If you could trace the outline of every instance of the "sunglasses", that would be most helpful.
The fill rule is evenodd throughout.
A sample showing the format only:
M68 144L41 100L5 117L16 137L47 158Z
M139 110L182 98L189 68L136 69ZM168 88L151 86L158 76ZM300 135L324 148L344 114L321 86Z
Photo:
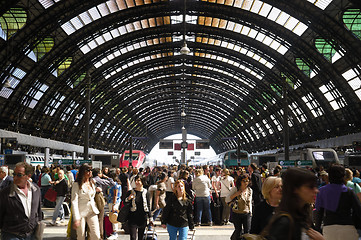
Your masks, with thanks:
M249 182L249 180L241 180L244 182Z
M15 176L18 177L22 177L27 175L25 174L17 173L13 173L14 178Z
M92 171L92 169L88 169L85 171L90 172Z

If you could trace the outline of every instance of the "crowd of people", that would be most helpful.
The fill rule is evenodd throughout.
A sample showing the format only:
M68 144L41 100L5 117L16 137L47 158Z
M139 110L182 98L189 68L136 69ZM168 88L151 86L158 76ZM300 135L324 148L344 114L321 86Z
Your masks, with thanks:
M359 239L361 226L361 179L358 171L348 169L340 165L334 165L326 169L290 168L286 170L279 166L268 171L266 164L259 167L253 163L247 167L222 168L212 166L192 167L184 165L137 169L132 167L93 169L91 165L84 164L79 167L68 165L65 169L58 166L35 168L21 161L16 165L11 175L5 166L0 167L0 217L1 239L32 240L42 216L41 206L46 204L46 193L53 188L57 194L51 225L57 225L64 221L63 201L67 202L71 207L71 221L69 221L69 230L73 229L77 239L118 239L119 223L113 221L111 234L107 235L104 226L104 216L110 213L117 213L124 207L130 208L122 227L127 229L131 240L142 240L146 229L151 229L158 217L163 227L167 229L170 240L178 239L183 240L187 239L188 231L200 226L225 225L234 224L234 231L230 237L231 240L241 239L244 234L260 234L269 239L293 239L297 240L312 239L318 240Z

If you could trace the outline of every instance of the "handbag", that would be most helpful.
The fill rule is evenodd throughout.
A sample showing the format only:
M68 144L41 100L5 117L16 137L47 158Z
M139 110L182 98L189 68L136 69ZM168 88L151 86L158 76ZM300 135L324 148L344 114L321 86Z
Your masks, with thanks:
M49 188L45 194L44 197L45 199L51 202L56 202L57 193L53 188Z
M35 230L35 239L37 240L41 240L43 239L43 235L46 224L44 222L40 221L39 221L37 226Z
M95 195L94 199L97 207L98 209L99 210L104 209L105 204L105 200L102 192L97 192Z
M124 205L120 210L118 213L117 221L121 223L125 223L128 219L128 218L130 211L131 204L129 203L124 203Z

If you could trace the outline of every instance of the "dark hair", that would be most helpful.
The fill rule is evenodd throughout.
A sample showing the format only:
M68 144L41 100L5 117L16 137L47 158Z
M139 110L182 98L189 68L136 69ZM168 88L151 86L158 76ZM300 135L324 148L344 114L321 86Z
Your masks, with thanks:
M314 173L306 169L300 168L288 168L282 175L282 180L283 184L282 189L282 196L280 204L277 212L288 212L293 217L295 221L300 223L303 227L307 229L311 226L312 222L311 215L311 208L310 204L302 205L300 197L295 193L296 189L297 189L304 185L317 186L317 178Z
M235 184L236 188L239 190L241 186L242 182L244 179L248 179L249 181L249 175L247 174L241 174L241 175L237 177Z
M85 163L81 165L79 169L77 177L75 181L76 182L79 184L79 189L81 189L83 183L83 179L86 171L91 169L92 168L89 164ZM90 184L92 184L92 181L90 181Z
M139 174L134 177L134 181L138 180L139 178L141 181L143 186L146 186L147 183L146 178L143 177Z
M168 177L172 177L170 176L175 172L173 170L169 170L168 173Z
M345 168L343 166L339 165L333 165L328 169L329 182L335 184L343 184L344 182L345 172Z
M99 176L98 175L100 172L100 168L93 168L92 173L93 177Z
M165 179L167 175L163 172L161 172L158 177L159 181L161 181Z

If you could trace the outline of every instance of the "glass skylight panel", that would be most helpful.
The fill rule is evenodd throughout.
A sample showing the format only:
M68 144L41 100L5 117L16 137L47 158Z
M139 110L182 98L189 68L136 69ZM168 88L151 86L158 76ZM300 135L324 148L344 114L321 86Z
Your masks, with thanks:
M275 115L270 115L270 117L273 122L276 126L278 131L282 131L282 127L283 128L280 122L276 117Z
M351 69L343 73L342 76L343 76L350 86L355 92L355 93L359 98L361 101L361 74L360 74L358 69L354 68L356 69Z
M334 0L306 0L309 2L313 4L317 7L323 10L327 8L327 6Z
M301 123L307 121L306 115L305 114L301 108L299 106L297 102L292 102L289 106L293 113L296 117L299 122Z
M265 125L267 130L268 130L269 134L273 134L273 130L271 126L266 119L263 119L262 121L264 125Z
M310 110L314 117L316 117L320 116L324 114L324 112L317 100L315 99L311 93L310 93L307 95L302 97L303 102L304 101L306 105Z

